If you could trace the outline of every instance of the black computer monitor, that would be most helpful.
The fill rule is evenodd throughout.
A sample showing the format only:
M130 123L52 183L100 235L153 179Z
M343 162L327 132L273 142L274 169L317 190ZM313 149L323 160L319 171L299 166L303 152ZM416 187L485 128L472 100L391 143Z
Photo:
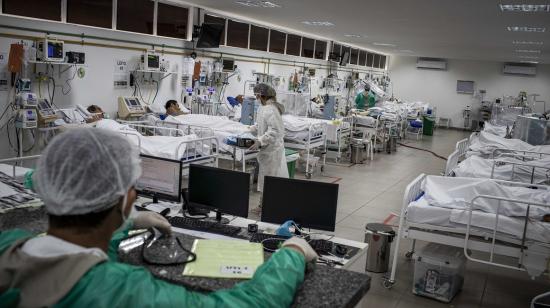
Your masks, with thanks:
M218 48L219 46L221 36L223 32L225 26L222 24L203 23L201 27L200 35L199 35L196 47L199 48Z
M319 182L266 176L264 180L264 187L262 205L262 212L261 221L280 224L288 220L292 220L303 227L312 228L321 230L334 231L335 227L336 214L338 195L338 184L325 183Z
M248 217L249 201L250 174L241 172L200 165L191 164L189 170L189 184L188 188L189 194L189 206L193 207L206 208L217 212L217 220L221 222L221 214L228 214L243 217Z
M135 188L139 195L141 195L153 197L153 202L157 203L159 199L181 203L181 185L182 161L140 154L142 174L136 183Z

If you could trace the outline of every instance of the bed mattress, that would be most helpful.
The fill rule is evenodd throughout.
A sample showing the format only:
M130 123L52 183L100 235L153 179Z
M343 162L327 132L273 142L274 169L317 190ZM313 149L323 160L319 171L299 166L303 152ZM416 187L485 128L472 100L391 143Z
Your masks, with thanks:
M407 208L406 215L408 222L423 224L427 224L435 226L459 229L464 232L469 218L469 213L465 210L439 207L431 205L423 197L418 200L410 203ZM522 239L524 226L524 219L499 215L498 231L501 240L508 238L515 241ZM530 220L527 227L526 235L526 239L541 242L550 243L550 223L539 221ZM496 218L496 214L479 211L472 211L472 224L476 231L486 232L490 236L493 230Z

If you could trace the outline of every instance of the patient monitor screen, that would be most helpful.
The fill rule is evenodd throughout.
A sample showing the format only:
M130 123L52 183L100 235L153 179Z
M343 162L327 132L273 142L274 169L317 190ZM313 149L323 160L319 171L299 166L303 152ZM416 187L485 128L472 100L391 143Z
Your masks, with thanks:
M138 106L140 105L138 101L136 100L138 99L127 99L127 105L132 106Z
M181 162L179 161L144 155L141 155L141 164L142 172L141 176L138 180L135 187L140 195L157 196L158 198L170 201L181 202Z

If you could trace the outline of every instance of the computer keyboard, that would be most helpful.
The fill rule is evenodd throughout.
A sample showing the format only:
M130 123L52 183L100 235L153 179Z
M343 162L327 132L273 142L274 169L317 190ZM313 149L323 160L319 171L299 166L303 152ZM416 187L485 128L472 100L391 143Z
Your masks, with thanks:
M279 240L283 241L289 238L287 237L286 237L278 235L263 233L254 233L250 239L250 242L254 242L261 243L265 240L270 239Z
M241 231L240 227L231 226L222 224L215 222L176 216L169 219L170 224L175 227L179 228L192 230L212 233L229 236L233 236L237 234Z
M316 240L311 240L308 242L313 249L318 253L324 253L324 254L328 253L332 253L333 247L333 242L331 242L326 240L318 239L314 239Z

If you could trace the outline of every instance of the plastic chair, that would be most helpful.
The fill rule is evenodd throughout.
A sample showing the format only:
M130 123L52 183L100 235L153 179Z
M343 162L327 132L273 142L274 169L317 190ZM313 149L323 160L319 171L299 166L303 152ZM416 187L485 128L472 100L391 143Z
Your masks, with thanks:
M423 133L423 124L422 124L419 126L413 126L412 121L409 121L408 124L406 131L406 135L411 134L416 136L416 140L422 139ZM416 123L420 123L422 122L418 122Z
M360 129L360 130L362 142L365 146L367 157L367 161L370 157L371 162L373 160L374 156L374 148L375 146L373 142L373 139L375 139L376 131L375 129L364 128Z

